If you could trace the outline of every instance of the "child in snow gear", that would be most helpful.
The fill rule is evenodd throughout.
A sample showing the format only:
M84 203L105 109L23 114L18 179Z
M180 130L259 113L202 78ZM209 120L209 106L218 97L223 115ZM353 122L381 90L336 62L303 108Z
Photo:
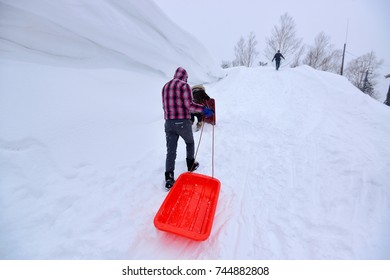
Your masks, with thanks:
M205 105L205 102L209 100L210 100L210 98L205 91L205 87L202 85L197 85L192 87L193 100L195 103ZM193 125L196 116L197 120L197 124L196 125L198 130L201 128L202 124L202 119L203 117L201 113L191 113L191 119Z
M174 75L174 78L165 84L162 90L162 101L164 113L166 141L167 150L165 168L165 186L168 190L175 184L174 175L175 163L177 152L177 145L179 137L184 139L186 146L186 159L188 171L193 171L197 169L200 164L194 160L194 141L190 117L190 112L196 112L206 114L211 116L214 112L203 105L197 104L192 101L192 93L191 88L187 83L188 76L187 72L183 67L178 67Z
M279 52L281 51L279 49L276 54L274 56L272 60L272 63L275 59L276 65L276 70L278 70L280 66L280 64L281 58L285 59L283 55Z

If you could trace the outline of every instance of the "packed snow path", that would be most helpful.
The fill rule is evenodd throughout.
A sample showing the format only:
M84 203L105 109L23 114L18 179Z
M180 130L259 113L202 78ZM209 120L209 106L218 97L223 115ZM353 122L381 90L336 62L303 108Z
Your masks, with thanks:
M145 76L118 70L77 70L3 61L8 71L1 73L4 80L2 93L0 153L1 176L0 259L268 259L344 259L389 258L390 244L387 232L390 227L390 188L387 176L390 164L388 108L360 93L342 77L304 67L276 72L273 68L229 69L227 77L214 84L206 84L206 90L217 102L217 124L215 128L215 177L221 181L222 187L211 237L202 243L158 231L153 224L153 217L167 194L162 190L165 154L165 144L160 95L161 87L165 80L157 76ZM198 156L200 173L211 175L211 126L206 124ZM179 142L176 176L185 171L185 143ZM136 98L151 109L151 113L131 106ZM132 94L135 90L143 93L137 97ZM46 79L52 81L50 85L40 82ZM31 89L34 95L26 95ZM196 142L200 133L195 133Z
M355 90L351 87L351 93L345 92L348 87L347 81L335 75L315 71L303 67L298 69L290 69L279 72L269 69L237 69L232 71L231 75L215 87L220 95L219 109L223 112L216 131L222 134L217 142L218 158L217 176L224 179L226 208L222 215L231 229L226 231L228 243L223 246L231 258L351 258L385 256L389 243L385 230L389 225L389 185L384 175L389 167L389 160L382 161L379 153L389 153L389 148L377 148L385 146L389 139L389 126L383 123L383 116L378 118L370 113L369 102L363 95L356 99ZM236 246L227 246L231 242Z
M272 69L233 69L228 77L217 84L209 86L209 93L217 99L216 154L216 177L222 181L222 190L214 227L210 240L200 244L163 234L164 242L155 239L154 246L161 248L152 254L164 258L293 259L329 259L382 258L388 256L389 241L385 234L389 224L389 186L385 177L390 162L378 154L378 149L385 153L389 152L388 148L381 149L388 142L389 126L382 123L387 109L380 105L382 117L371 115L369 107L372 102L365 96L355 97L356 91L347 81L335 75L318 72L304 68L277 72ZM210 158L211 142L211 128L206 126L206 134L203 139L199 160L202 164L201 172L211 174ZM148 258L150 253L144 254L142 248L153 242L149 239L137 244L141 252L137 257Z

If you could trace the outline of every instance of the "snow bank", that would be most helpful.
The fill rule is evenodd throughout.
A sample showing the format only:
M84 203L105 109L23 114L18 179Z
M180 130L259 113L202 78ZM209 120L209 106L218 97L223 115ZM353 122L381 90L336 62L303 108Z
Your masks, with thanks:
M72 67L88 67L136 69L145 73L154 72L171 78L178 65L188 69L190 82L197 83L211 82L223 76L221 69L199 41L174 24L152 1L143 1L99 0L91 2L87 0L57 1L38 0L34 1L24 0L0 0L0 31L2 38L0 45L3 57L12 59Z
M8 1L0 0L0 27L3 38L1 42L0 75L0 259L389 259L390 191L388 172L390 165L390 112L387 107L359 92L345 78L306 67L276 71L271 68L230 68L225 79L205 85L209 95L217 99L217 125L215 129L215 175L222 183L219 202L210 239L203 242L196 242L156 230L152 220L167 193L163 191L165 144L163 113L161 106L161 88L172 71L167 68L180 62L191 64L194 80L217 76L203 60L208 60L208 54L190 48L194 39L189 36L170 35L174 27L150 2L96 1L90 5L85 1ZM199 153L200 173L211 175L211 126L205 126ZM151 42L161 42L164 35L170 48L164 49L161 59L169 64L165 68L151 57ZM185 143L179 142L175 175L185 171ZM108 26L115 27L119 34L110 33Z

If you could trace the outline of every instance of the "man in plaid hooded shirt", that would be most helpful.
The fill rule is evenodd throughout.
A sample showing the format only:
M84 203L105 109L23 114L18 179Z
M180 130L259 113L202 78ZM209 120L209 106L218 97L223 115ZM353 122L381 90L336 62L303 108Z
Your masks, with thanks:
M173 79L164 85L162 92L162 101L164 113L165 123L166 142L167 148L165 177L166 183L165 188L170 189L175 182L174 177L175 162L177 153L177 145L179 137L182 137L186 144L186 159L188 171L193 171L197 169L200 164L194 160L194 141L192 129L191 116L190 112L201 112L207 117L212 116L213 112L212 110L202 105L197 104L192 102L192 92L191 88L187 83L188 76L187 71L180 66L176 71Z

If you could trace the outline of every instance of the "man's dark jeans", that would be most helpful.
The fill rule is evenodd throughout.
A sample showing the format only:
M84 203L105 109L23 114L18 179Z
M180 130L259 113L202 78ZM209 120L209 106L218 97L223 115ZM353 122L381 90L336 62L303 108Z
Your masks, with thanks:
M192 124L190 119L182 119L180 120L166 120L165 122L166 144L167 148L166 163L166 172L173 172L175 168L175 162L177 154L177 148L179 136L182 137L186 144L187 159L194 159L194 141L192 129Z

